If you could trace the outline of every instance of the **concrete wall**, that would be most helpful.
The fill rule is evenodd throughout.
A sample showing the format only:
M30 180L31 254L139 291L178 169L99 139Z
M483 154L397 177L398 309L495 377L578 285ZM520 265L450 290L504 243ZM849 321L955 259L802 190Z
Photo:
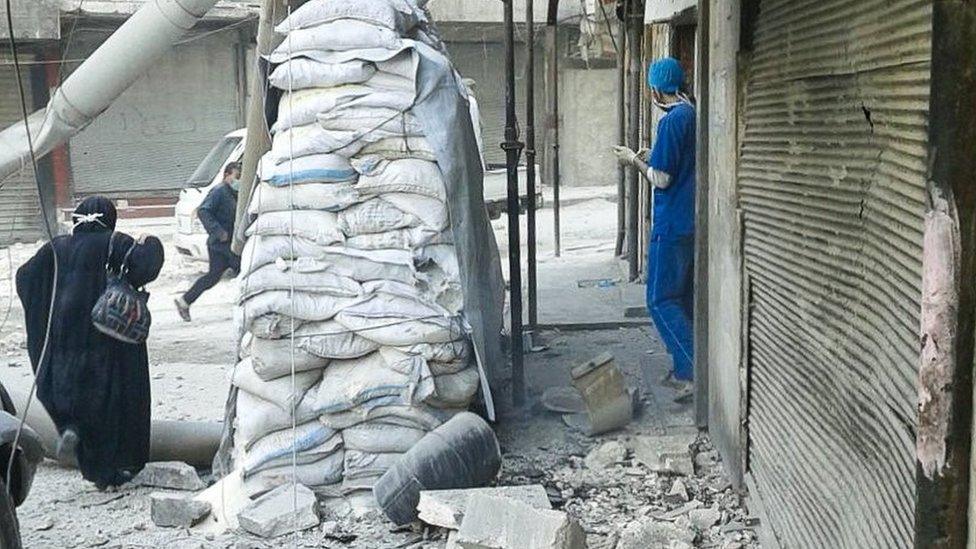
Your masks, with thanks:
M617 69L595 69L567 68L560 75L560 112L562 126L560 130L560 152L561 186L574 186L617 185L617 164L610 148L617 143Z
M737 60L740 26L740 0L713 2L710 12L708 129L709 133L708 172L709 189L708 204L708 301L709 429L712 437L737 485L743 482L746 443L742 418L745 414L742 329L743 323L743 282L741 224L736 190L738 77Z

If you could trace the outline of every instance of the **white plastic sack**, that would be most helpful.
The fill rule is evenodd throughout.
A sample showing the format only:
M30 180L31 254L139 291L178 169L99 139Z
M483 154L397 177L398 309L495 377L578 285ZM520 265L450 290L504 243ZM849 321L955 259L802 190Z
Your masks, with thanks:
M277 405L245 391L238 391L236 421L235 425L240 438L244 443L244 450L248 449L256 442L272 432L291 427L293 423L290 411L285 412ZM294 420L296 424L302 424L316 419L318 415L314 408L315 395L319 392L314 386L307 393L297 407Z
M303 293L320 293L340 297L356 297L362 295L362 289L360 284L351 278L339 275L330 271L304 272L291 268L288 261L280 261L273 264L264 265L240 279L240 300L242 301L263 292L278 290L293 290Z
M305 324L295 332L295 343L302 351L317 356L329 359L352 359L365 356L378 349L379 345L348 330L334 320L320 322L313 322Z
M290 464L294 451L298 463L305 463L317 461L342 448L341 434L314 420L297 426L294 430L288 428L269 434L253 444L245 453L240 465L244 471L245 475L266 468ZM288 463L281 463L285 459Z
M424 343L444 343L458 340L464 332L459 318L442 314L443 309L426 306L405 298L386 294L377 294L365 300L349 306L336 315L335 320L340 324L364 337L385 346L406 346Z
M266 339L280 339L288 336L295 330L301 326L305 322L280 315L272 314L256 318L252 321L249 333L255 337ZM242 322L244 320L235 313L235 320L239 328L243 329Z
M318 115L333 110L338 106L351 100L370 94L373 90L361 84L351 84L327 88L314 88L297 90L290 92L286 91L279 100L276 123L272 126L272 133L277 133L295 127L315 123Z
M434 344L430 343L423 343L395 348L396 351L411 355L419 355L429 362L444 362L467 361L471 359L473 355L470 341L466 338L454 341Z
M253 236L246 241L241 255L241 268L239 278L244 279L258 269L282 260L286 262L303 258L320 258L324 256L327 247L305 238L297 236L293 238L286 236ZM300 264L292 263L293 268L299 269Z
M400 130L392 131L382 127L378 128L365 127L353 130L327 130L317 122L313 124L294 127L276 134L267 158L278 164L286 162L293 158L318 154L335 154L348 158L353 157L368 149L371 144L378 142L385 142L390 139L402 141L424 138L413 137L405 138ZM379 153L397 144L392 143L378 147ZM403 144L400 148L409 147ZM419 141L416 145L423 146Z
M348 237L366 234L375 234L419 225L420 220L413 215L409 215L396 207L391 203L378 198L375 198L352 206L338 213L338 222L340 230Z
M290 89L294 90L321 87L332 87L366 82L376 74L377 68L373 63L356 59L340 63L322 63L309 58L297 57L280 64L269 76L269 83L276 88L284 90Z
M254 498L282 485L292 483L294 478L298 483L311 488L322 487L341 483L343 470L344 452L340 449L315 462L300 464L293 468L291 463L255 472L244 481L245 494L249 497Z
M438 199L415 194L403 193L387 193L377 199L391 203L399 210L415 217L425 226L438 232L445 230L449 225L449 216L446 204Z
M352 480L370 477L378 477L383 475L386 471L394 466L402 456L402 453L370 453L357 450L347 450L344 456L344 480L348 479Z
M422 401L431 395L434 388L431 374L424 364L420 364L412 371L403 372L390 368L378 352L361 358L341 361L333 361L326 370L317 395L315 407L322 414L341 412L357 407L369 408L377 405L406 404Z
M371 164L356 158L352 163L353 167L361 174L357 184L357 189L362 196L372 196L383 195L387 193L406 193L425 196L439 200L446 203L447 197L446 187L439 169L435 162L417 159L406 159L391 161L383 161Z
M271 339L260 337L254 337L251 342L251 354L252 366L256 375L265 382L276 381L284 377L289 377L292 370L292 359L291 338ZM308 372L321 370L327 366L330 361L326 358L311 354L300 347L296 342L294 357L294 368L296 372Z
M280 163L277 162L275 157L270 151L262 156L258 169L258 176L269 185L276 187L314 183L338 183L342 182L355 183L358 175L350 164L348 159L339 155L331 154L315 154L290 158Z
M359 250L342 247L327 247L322 249L319 259L301 258L295 262L295 268L309 272L326 269L361 282L376 280L392 280L407 284L413 284L417 281L411 252L403 250Z
M342 430L362 423L380 420L386 423L421 429L428 431L435 429L447 421L461 410L450 410L435 408L423 403L415 403L410 405L396 404L384 405L373 407L357 407L346 411L324 414L320 415L320 422L333 429Z
M353 426L343 431L344 446L348 449L371 453L402 453L408 451L427 434L424 430L385 423L380 421L376 421Z
M395 49L401 45L401 40L396 31L361 21L351 20L342 20L322 24L317 26L292 30L284 40L268 57L270 62L276 64L281 63L290 58L298 56L307 51L346 51L362 49Z
M322 369L313 369L302 371L298 371L298 363L302 361L300 350L296 355L296 372L294 377L290 376L267 380L257 373L255 359L251 358L240 361L235 367L231 375L231 383L240 389L276 405L284 411L290 412L293 405L297 406L308 390L322 379ZM286 371L290 374L291 368L291 359L284 363ZM319 363L328 363L322 359L318 359Z
M417 137L425 135L423 126L412 113L408 111L409 104L401 108L375 107L344 107L317 115L317 122L325 129L331 131L350 131L367 130L371 132L383 132L388 136L412 136Z
M415 362L422 362L431 371L432 375L437 376L451 374L455 374L469 367L471 363L468 359L462 359L460 358L449 361L437 361L429 360L418 353L408 353L397 347L382 347L379 352L383 355L388 364L395 369L399 369L404 367L411 368Z
M275 290L260 293L243 301L240 307L242 315L242 326L247 330L256 318L272 313L286 316L305 321L323 321L334 317L338 311L357 302L357 298L348 298L338 297L326 294L318 294Z
M383 136L384 137L366 144L353 155L364 159L370 162L378 162L382 160L417 159L436 161L436 155L427 139L422 137Z
M324 246L340 243L344 240L344 236L338 224L338 215L333 212L314 210L294 210L292 211L267 212L260 215L246 230L246 236L296 236L304 238Z
M297 210L310 210L339 211L357 203L360 199L354 186L349 183L313 183L282 187L276 187L262 181L253 193L248 209L248 214L255 215L270 212Z
M479 383L479 374L476 367L471 366L453 374L438 375L434 377L435 393L426 399L427 403L436 407L455 408L468 406L478 391Z
M384 27L404 34L416 25L423 16L410 0L311 0L296 10L275 28L276 33L285 34L293 30L308 28L339 20L356 20Z
M358 235L346 238L345 247L363 250L378 250L387 249L414 250L430 244L442 241L447 235L442 232L437 232L424 226L416 226L378 233Z

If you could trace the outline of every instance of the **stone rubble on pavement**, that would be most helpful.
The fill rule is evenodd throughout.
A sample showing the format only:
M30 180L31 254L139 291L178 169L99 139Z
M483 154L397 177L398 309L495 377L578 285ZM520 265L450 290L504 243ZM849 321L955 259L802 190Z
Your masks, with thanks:
M206 485L200 478L196 470L186 463L173 461L169 462L153 462L146 464L145 468L134 478L133 483L139 485L172 490L197 491L205 489Z
M564 512L536 508L513 499L481 493L470 496L465 515L456 539L457 546L462 549L586 549L586 536L579 524Z
M198 523L210 513L212 507L209 503L195 500L191 497L184 494L159 492L155 492L150 495L150 504L151 518L154 524L161 527L168 527L189 528Z
M441 490L421 491L418 505L419 519L426 524L454 530L459 529L463 520L470 497L476 494L484 494L491 495L521 502L538 509L551 509L552 505L547 495L546 489L541 485L529 485L525 486L508 486L493 488L481 488L457 490Z
M285 484L258 498L242 511L238 517L240 527L245 531L264 538L272 538L312 528L320 524L316 494L312 490L301 484L295 485Z

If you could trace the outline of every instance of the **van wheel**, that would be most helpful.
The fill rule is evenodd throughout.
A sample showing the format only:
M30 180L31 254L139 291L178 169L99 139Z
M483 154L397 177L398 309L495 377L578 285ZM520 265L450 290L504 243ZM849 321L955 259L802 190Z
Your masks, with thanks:
M0 480L0 549L22 549L19 527L14 502L12 496L9 492L3 480Z

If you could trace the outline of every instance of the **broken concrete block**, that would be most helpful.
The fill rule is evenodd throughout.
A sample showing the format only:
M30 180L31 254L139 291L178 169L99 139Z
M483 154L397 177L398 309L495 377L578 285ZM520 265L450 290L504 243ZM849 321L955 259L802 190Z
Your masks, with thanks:
M150 503L151 517L154 524L161 527L173 527L188 528L194 526L207 516L211 510L211 505L203 501L198 501L181 494L155 492L150 495Z
M242 511L238 517L240 527L249 533L266 538L272 538L308 529L317 526L320 520L317 508L317 500L315 494L305 485L283 485L260 497Z
M639 436L634 438L631 444L635 460L643 464L653 472L665 474L673 474L689 476L694 475L694 465L689 446L696 440L696 436L692 434L678 434L676 435L648 436Z
M483 494L474 494L468 501L466 512L456 539L457 546L462 549L586 549L586 536L579 524L563 512L539 509L515 500Z
M571 373L573 385L583 397L587 410L588 427L585 434L592 436L621 428L631 421L633 416L632 398L622 374L615 364L613 354L605 353L590 361L574 368Z
M601 470L606 468L625 459L627 454L627 450L625 446L619 442L615 441L611 441L598 446L588 453L584 460L585 465L590 469Z
M681 504L685 503L690 499L684 482L679 478L674 481L669 491L664 498L667 502L675 504Z
M687 525L687 521L659 521L649 518L644 518L629 523L621 530L616 549L633 549L670 548L677 544L691 545L696 537L695 532Z
M139 485L173 490L196 491L206 489L206 484L201 480L194 467L182 462L153 462L147 464L139 474L134 478L133 483Z
M526 486L508 486L493 488L482 488L455 490L443 490L421 491L419 503L417 507L420 520L428 524L454 530L459 529L463 520L469 499L473 494L485 494L509 499L521 502L538 509L551 509L551 503L548 497L546 489L541 485L528 485Z
M704 531L718 523L721 518L721 512L715 507L693 510L688 513L688 517L694 527L699 531Z

